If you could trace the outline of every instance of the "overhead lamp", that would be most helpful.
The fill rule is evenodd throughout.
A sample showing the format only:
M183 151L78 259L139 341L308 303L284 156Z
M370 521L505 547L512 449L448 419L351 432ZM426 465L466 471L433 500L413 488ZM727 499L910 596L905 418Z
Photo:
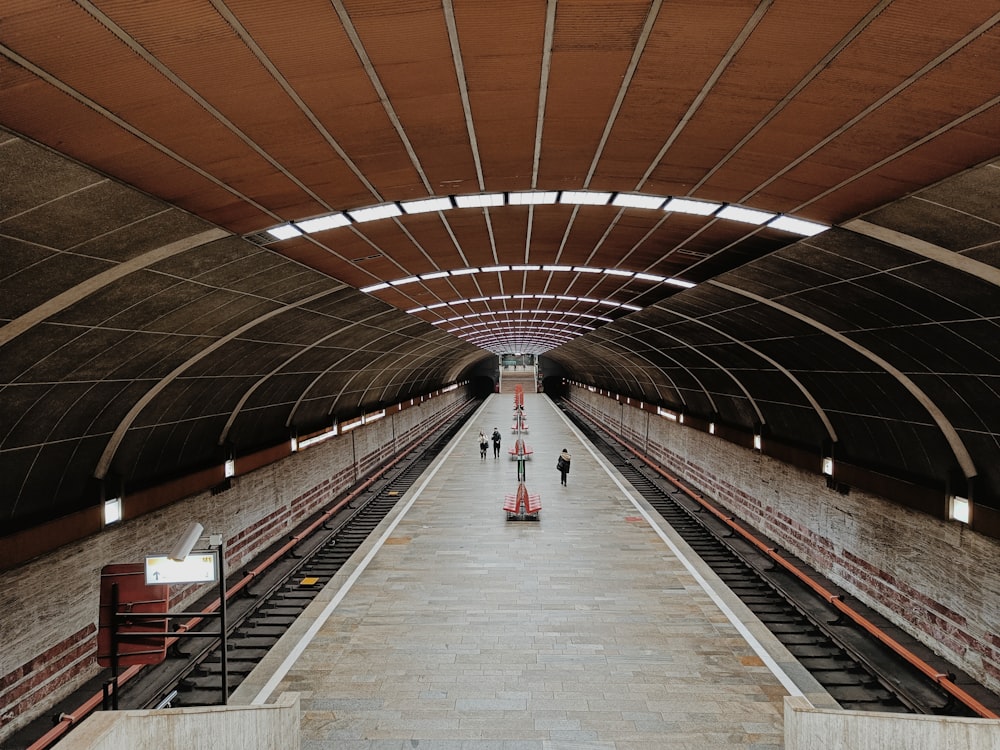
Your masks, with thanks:
M296 222L296 226L307 234L350 225L348 217L341 213L336 213L301 221Z
M727 205L716 214L717 218L727 219L750 224L759 225L764 223L775 217L773 213L731 205Z
M463 268L455 270L450 271L450 276L459 276L477 273L480 269L476 267L472 267L470 268Z
M108 526L121 521L123 516L122 509L122 501L121 497L114 497L104 502L103 507L103 525Z
M452 208L451 200L446 197L441 198L433 198L401 202L400 205L403 211L407 214L416 214L448 210Z
M511 271L537 271L541 269L540 265L511 265L510 268Z
M636 274L634 272L620 269L612 268L603 269L606 274L610 275L626 277L632 277Z
M394 203L385 203L380 205L352 210L347 212L351 219L360 223L394 217L402 215L401 209Z
M665 283L677 286L684 288L691 288L695 286L695 283L686 281L680 279L672 278L666 278Z
M460 208L472 208L479 207L500 206L504 204L504 195L501 193L486 193L475 195L465 195L455 196L456 205Z
M428 309L425 305L420 307L417 307L406 310L406 314L414 314L425 311Z
M479 270L484 273L509 271L511 266L505 265L496 265L494 266L483 267Z
M666 281L666 277L664 277L652 274L638 272L634 274L634 278L641 280L649 281L658 283Z
M826 230L830 227L818 223L802 220L787 216L780 216L767 224L768 227L777 229L804 236L813 236Z
M583 191L562 191L559 202L563 204L592 205L606 205L612 196L611 192Z
M388 288L390 285L387 283L382 282L366 287L364 287L359 290L364 293L370 293L384 289Z
M656 196L640 194L618 193L612 201L612 205L623 207L627 207L645 209L656 209L661 207L665 200L663 196Z
M582 266L574 266L573 269L575 272L586 273L603 273L605 269L592 267Z
M573 266L555 265L543 265L542 268L543 271L556 272L569 272L573 270Z
M418 276L412 276L404 278L395 280L389 282L391 286L399 286L408 284L416 282L420 280Z
M296 227L291 224L283 224L266 230L268 234L278 240L283 240L298 236L301 236L302 232Z
M431 280L445 277L449 276L449 271L438 271L433 273L420 274L419 277L422 280Z
M707 216L712 214L720 208L721 204L716 203L680 198L672 198L663 206L663 210L667 211L697 215Z

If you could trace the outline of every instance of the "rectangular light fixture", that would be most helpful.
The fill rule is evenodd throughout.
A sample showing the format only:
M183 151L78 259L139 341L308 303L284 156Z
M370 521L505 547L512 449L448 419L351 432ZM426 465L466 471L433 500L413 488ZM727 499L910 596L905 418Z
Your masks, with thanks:
M420 274L419 278L422 280L431 280L446 277L449 275L449 271L440 271L436 272L428 273L424 274Z
M714 435L716 431L716 426L714 422L710 422L708 430L709 434L710 434Z
M360 417L356 419L348 422L341 423L339 428L341 433L345 433L351 430L364 424L364 417Z
M450 276L460 276L464 275L473 274L479 272L479 268L475 267L470 268L463 268L455 270L450 271Z
M786 216L781 216L768 223L768 227L774 228L803 236L813 236L826 230L828 227L824 225L795 218Z
M634 278L658 283L666 281L666 277L659 276L654 274L642 273L636 272Z
M706 216L713 214L722 204L679 198L671 198L662 209L668 211Z
M948 519L967 524L971 521L971 504L968 499L955 495L949 496Z
M562 191L559 202L563 204L594 205L606 205L611 197L612 194L608 192L584 191Z
M303 231L307 233L312 233L350 225L349 219L343 213L338 213L297 222L296 225Z
M428 307L423 306L417 307L406 310L406 313L411 315L419 312L426 311Z
M620 307L632 311L638 311L642 309L640 306L629 304L621 304Z
M419 277L414 276L404 278L395 280L388 282L393 286L399 286L419 281Z
M541 270L541 267L538 265L511 265L510 268L511 271L536 271Z
M671 421L677 421L678 415L671 411L664 409L661 407L657 407L657 414Z
M303 449L337 436L338 430L335 424L331 429L307 439L299 441L299 448Z
M558 272L569 272L573 270L572 266L552 265L543 265L542 268L543 271Z
M387 283L379 283L362 288L358 291L365 293L370 293L384 289L388 288L390 285Z
M667 278L665 283L673 285L684 288L691 288L695 286L695 283L686 281L680 279L672 278Z
M284 224L266 230L268 234L278 240L283 240L298 236L299 236L303 233L299 229L291 224Z
M426 309L429 310L437 309L439 308L448 306L449 303L445 302L436 303L431 305L426 306Z
M479 270L484 273L497 272L509 271L511 266L503 265L494 266L483 267Z
M408 215L448 210L452 208L452 204L450 199L446 197L441 197L402 202L400 205L403 211Z
M574 271L582 273L603 273L604 269L600 268L581 266L574 266L573 269Z
M351 219L359 223L400 216L402 213L401 209L394 203L387 203L375 206L353 210L347 212Z
M224 464L224 478L230 478L235 476L235 459L227 459Z
M663 204L665 199L661 196L655 196L636 194L618 193L613 200L611 204L622 207L628 207L644 209L659 209Z
M775 214L768 212L755 210L737 206L729 205L720 210L716 215L719 218L757 225L762 224L774 218Z
M762 450L762 438L760 434L754 434L753 441L753 446L755 450Z
M485 194L455 196L456 205L460 208L467 208L497 206L504 205L504 195L501 193L487 193Z
M824 457L822 460L822 473L827 476L833 476L834 466L834 462L832 457Z
M531 205L552 204L556 203L558 197L558 193L554 191L527 191L523 192L512 192L508 194L508 205Z
M104 501L103 508L103 524L106 526L122 521L122 499L118 497Z
M609 275L628 277L631 277L635 275L634 272L625 270L608 268L610 269L604 269L604 272Z

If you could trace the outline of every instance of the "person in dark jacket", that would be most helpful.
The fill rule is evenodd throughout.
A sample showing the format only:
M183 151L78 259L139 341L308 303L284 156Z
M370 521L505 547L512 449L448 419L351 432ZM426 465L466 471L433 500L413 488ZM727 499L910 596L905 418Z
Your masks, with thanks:
M561 483L563 486L567 486L567 476L570 470L571 456L565 448L564 448L558 458L557 463L557 468L561 475Z
M501 434L496 426L492 434L492 439L494 454L494 458L499 458L500 454L501 438Z

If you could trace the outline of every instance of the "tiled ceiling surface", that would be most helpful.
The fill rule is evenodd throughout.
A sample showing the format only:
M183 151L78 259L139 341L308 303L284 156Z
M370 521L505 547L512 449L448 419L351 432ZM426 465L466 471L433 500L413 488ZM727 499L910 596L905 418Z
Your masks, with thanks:
M994 0L790 2L598 0L351 0L174 0L170 2L7 0L0 9L0 273L1 470L6 486L0 520L18 526L89 503L96 473L145 482L213 461L224 445L263 446L286 432L452 381L492 351L545 351L577 378L745 426L765 424L772 435L808 446L835 436L840 455L921 482L972 476L980 501L999 497L995 344L997 159L1000 149L1000 9ZM837 227L810 238L762 224L615 203L631 193L729 204ZM266 230L330 214L346 225L278 240ZM410 215L407 202L446 197L448 209ZM384 204L397 216L361 222L351 212ZM554 204L512 205L515 194L549 192ZM566 200L568 191L607 192L598 206ZM461 208L464 199L498 194L503 205Z

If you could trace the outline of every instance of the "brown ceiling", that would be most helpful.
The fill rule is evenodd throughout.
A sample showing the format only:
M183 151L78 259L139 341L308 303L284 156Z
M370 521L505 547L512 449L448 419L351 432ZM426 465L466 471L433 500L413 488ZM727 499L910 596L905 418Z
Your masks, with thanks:
M711 282L741 269L770 279L763 263L777 251L804 254L817 243L885 250L848 223L881 215L897 231L949 247L927 218L932 203L900 203L957 175L979 174L976 190L992 184L989 163L1000 155L1000 8L994 0L789 2L597 0L354 0L5 1L0 12L0 151L4 182L0 228L7 299L4 303L7 411L11 419L58 393L69 410L93 397L92 409L36 434L0 442L0 457L20 466L35 445L91 476L96 455L107 465L109 437L123 430L128 460L146 460L150 477L204 460L194 438L139 438L134 429L209 417L191 406L196 386L155 409L175 368L205 355L197 340L224 348L267 311L295 311L300 340L269 331L271 365L240 372L206 434L244 435L249 445L299 420L329 363L324 336L344 325L356 333L348 349L370 353L352 366L356 381L383 378L349 403L352 409L442 384L491 350L547 351L575 374L640 391L651 377L664 401L687 403L666 375L649 375L644 369L684 367L674 356L637 356L601 370L590 364L636 344L628 327L687 299L741 307ZM76 392L53 351L78 359L117 351L113 331L148 332L165 309L137 323L129 314L159 298L163 308L192 305L196 289L213 291L182 326L189 339L166 352L131 356L93 376L75 375ZM809 240L778 229L707 216L613 205L613 197L630 192L732 204L839 227ZM447 197L455 209L364 222L278 241L265 231L287 222L430 197ZM608 191L604 205L457 207L459 198L485 193L581 191ZM513 265L610 268L697 283L694 290L635 277L538 268L451 276L458 269ZM921 476L941 473L943 463L887 460L886 467ZM337 382L307 423L338 411L346 384ZM285 390L253 384L299 366L303 375ZM66 348L69 326L103 339L84 351ZM187 242L164 271L145 253ZM362 294L356 289L437 272L450 274ZM413 362L412 371L383 376L380 357ZM762 408L733 407L732 422L760 422ZM955 215L988 215L990 202L950 207ZM257 400L259 420L242 423L232 416ZM791 437L806 443L830 431L808 428ZM403 355L403 341L424 341L424 352ZM24 470L15 496L29 495L31 471ZM188 296L171 298L167 277ZM106 281L111 268L130 284ZM263 361L247 344L246 361Z

